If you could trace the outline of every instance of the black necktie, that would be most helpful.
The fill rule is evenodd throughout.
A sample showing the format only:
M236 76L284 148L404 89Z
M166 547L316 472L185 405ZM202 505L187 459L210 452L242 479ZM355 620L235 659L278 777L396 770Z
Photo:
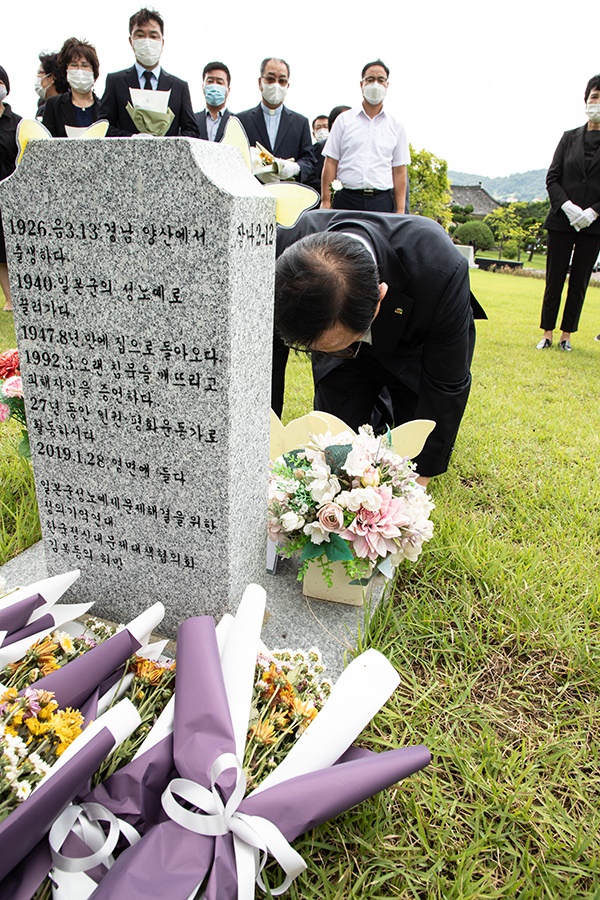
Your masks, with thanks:
M152 83L152 72L146 70L143 74L146 82L144 90L153 90Z

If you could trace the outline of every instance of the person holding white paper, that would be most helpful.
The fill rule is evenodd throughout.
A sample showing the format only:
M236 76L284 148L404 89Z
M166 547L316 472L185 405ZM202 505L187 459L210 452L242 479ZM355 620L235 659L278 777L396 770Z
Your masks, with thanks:
M43 116L42 123L54 137L75 137L98 120L99 101L94 92L94 86L99 74L99 60L95 49L90 43L73 38L66 39L58 55L57 65L61 80L68 83L69 91L47 99Z
M108 74L104 94L100 103L100 117L109 121L108 137L130 136L141 133L126 108L132 101L130 89L166 92L170 92L168 106L174 116L165 135L200 137L191 102L189 87L186 82L166 72L159 64L164 45L164 22L158 11L142 8L131 17L129 23L129 42L135 57L135 63L131 68Z

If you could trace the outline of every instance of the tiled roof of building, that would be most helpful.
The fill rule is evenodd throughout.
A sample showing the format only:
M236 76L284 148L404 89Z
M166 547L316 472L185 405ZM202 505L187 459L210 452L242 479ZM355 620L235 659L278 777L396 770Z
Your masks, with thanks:
M473 216L478 216L482 217L490 213L501 205L498 202L480 185L451 185L452 205L458 205L462 207L469 205L473 206Z

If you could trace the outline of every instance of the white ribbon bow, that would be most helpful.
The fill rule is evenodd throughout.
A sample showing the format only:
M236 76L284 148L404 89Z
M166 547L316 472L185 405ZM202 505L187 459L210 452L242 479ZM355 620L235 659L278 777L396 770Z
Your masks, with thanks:
M68 873L82 873L102 864L110 868L114 862L112 854L122 833L132 846L140 840L140 835L133 826L116 816L100 804L92 802L78 804L72 804L65 809L54 823L49 833L49 843L54 867ZM61 853L60 848L72 830L92 852L84 857L69 857ZM100 823L102 821L109 823L109 832L107 837Z
M294 850L276 825L267 819L238 812L239 805L243 799L246 787L246 778L238 758L232 753L224 753L216 759L210 770L211 790L185 778L173 779L163 794L161 800L164 809L171 819L188 830L201 835L212 836L224 835L229 832L233 833L238 881L238 900L253 900L255 880L263 892L267 892L261 873L269 853L273 856L286 873L286 878L279 887L271 890L271 895L278 896L288 889L292 882L307 866L301 856ZM236 785L228 801L225 805L215 785L221 774L228 769L234 769L236 773ZM191 804L202 812L194 812L181 806L175 795ZM259 851L263 854L259 863Z

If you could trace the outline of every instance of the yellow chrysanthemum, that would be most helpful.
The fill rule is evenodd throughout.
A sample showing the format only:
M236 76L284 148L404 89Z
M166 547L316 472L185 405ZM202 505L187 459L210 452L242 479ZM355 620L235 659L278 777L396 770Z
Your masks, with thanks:
M32 735L39 736L47 733L51 728L50 724L39 721L39 719L35 717L30 717L25 722L26 726Z
M268 720L266 721L262 721L251 727L248 736L249 740L260 744L267 745L275 743L277 738L276 737L273 724Z
M14 688L8 688L0 697L0 703L5 703L14 700L18 697L18 691Z
M312 703L303 701L298 698L294 699L293 711L294 715L300 716L308 722L312 721L316 716L318 711Z
M51 724L55 735L62 743L69 744L81 733L83 721L83 715L77 710L69 708L58 712L52 717Z

